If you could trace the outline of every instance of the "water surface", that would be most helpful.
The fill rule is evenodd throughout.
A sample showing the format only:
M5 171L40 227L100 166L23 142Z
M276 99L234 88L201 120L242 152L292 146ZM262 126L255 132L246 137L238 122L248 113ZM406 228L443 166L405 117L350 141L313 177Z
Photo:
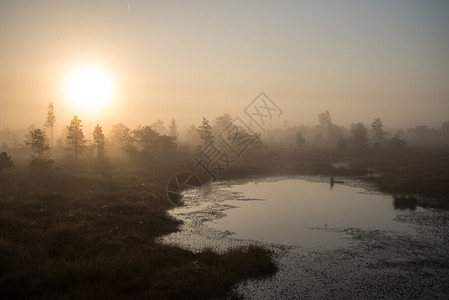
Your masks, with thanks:
M350 241L337 229L357 227L357 228L385 230L401 232L413 231L413 225L395 221L396 216L407 212L394 210L391 196L379 193L367 192L365 188L359 186L353 181L345 181L352 184L336 183L332 188L325 178L278 178L253 181L234 182L228 185L216 184L211 187L212 193L199 190L189 192L185 197L185 206L174 209L172 214L178 217L197 211L212 210L214 206L217 211L226 211L215 218L207 219L209 228L230 233L233 238L254 240L272 243L310 247L323 247L328 249L347 245Z
M259 244L272 250L279 270L273 277L261 280L250 279L235 286L235 290L249 299L348 298L422 298L443 299L449 297L449 234L449 212L436 209L395 210L392 196L377 192L368 184L361 181L345 178L335 178L338 182L331 188L328 177L281 177L274 178L216 183L201 189L186 191L184 199L185 206L175 208L169 214L184 222L179 231L161 238L161 242L176 244L193 251L201 251L207 246L221 253L232 247L253 244Z

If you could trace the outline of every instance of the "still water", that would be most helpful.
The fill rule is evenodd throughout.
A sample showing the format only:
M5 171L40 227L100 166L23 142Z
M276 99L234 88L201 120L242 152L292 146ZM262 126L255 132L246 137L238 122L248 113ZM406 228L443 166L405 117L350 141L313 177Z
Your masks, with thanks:
M215 232L225 232L230 238L306 247L317 247L330 249L347 245L350 242L341 231L345 228L354 228L383 230L401 232L413 231L413 226L409 224L395 221L398 214L404 214L408 211L396 210L392 204L392 196L384 194L369 192L356 181L341 181L331 187L326 178L286 178L261 179L254 181L236 181L225 184L217 183L205 189L193 190L186 193L184 200L185 205L172 210L171 215L188 223L193 221L198 227L200 221L209 228L208 233Z
M279 270L273 277L262 279L250 279L238 284L233 288L247 299L355 298L419 298L446 299L449 294L449 258L449 212L436 209L425 209L414 206L410 209L395 209L398 205L391 195L381 194L365 182L348 178L338 178L332 188L327 177L280 177L215 183L207 187L186 191L184 195L184 206L174 208L170 213L175 218L183 221L180 230L161 238L160 242L174 244L196 252L208 247L218 252L223 252L232 247L258 244L272 250Z
M368 229L403 231L411 230L410 226L405 224L394 221L399 212L393 208L391 196L387 195L369 193L363 188L339 184L335 184L332 189L328 182L315 182L303 179L287 179L276 181L250 182L240 185L234 185L222 189L229 191L242 193L243 199L260 199L262 200L245 201L228 199L226 203L237 207L227 211L226 216L213 222L211 226L219 230L227 230L235 233L234 237L291 245L298 245L310 247L320 246L328 248L345 244L346 240L342 239L340 235L326 230L328 228L341 228L354 227Z

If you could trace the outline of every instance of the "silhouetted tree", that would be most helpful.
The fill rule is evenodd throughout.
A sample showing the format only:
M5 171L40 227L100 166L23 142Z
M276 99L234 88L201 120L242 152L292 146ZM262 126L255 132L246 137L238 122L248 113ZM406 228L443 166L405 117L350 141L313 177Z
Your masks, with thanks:
M409 144L422 147L425 146L429 147L430 146L440 145L444 142L439 134L440 132L434 128L430 128L426 125L420 125L413 128L407 129L406 134L407 140Z
M329 138L332 144L333 145L338 142L339 138L342 136L344 128L341 127L331 123L328 127L328 132Z
M157 134L162 135L166 134L167 132L167 130L164 125L163 121L158 119L158 120L154 122L154 123L150 125L151 129L153 129Z
M405 140L398 137L398 135L396 135L388 141L388 144L394 148L399 149L403 149L407 143L406 142Z
M33 125L31 125L28 130L27 137L25 144L32 150L34 154L33 157L38 159L39 160L43 159L44 152L49 151L50 147L48 143L47 138L44 131L38 128L37 128Z
M377 146L384 141L384 137L386 134L386 133L383 129L383 124L380 118L377 117L372 123L371 125L372 131L374 135L375 141L375 145L377 145Z
M213 141L214 136L213 136L211 127L208 120L207 119L203 117L202 120L202 124L198 127L197 131L204 145L206 145Z
M0 155L0 171L4 169L11 168L15 167L14 166L13 161L12 161L10 156L5 152L1 152Z
M82 129L83 125L81 123L82 121L75 115L70 124L67 128L68 133L66 138L69 145L71 145L73 150L75 154L75 159L77 159L79 153L81 153L87 141L86 140Z
M319 117L319 122L321 126L326 127L330 126L332 123L332 119L331 119L329 111L326 110L326 111L320 114Z
M114 125L113 125L110 133L109 134L108 141L116 145L120 145L125 130L128 129L129 131L129 128L125 125L122 123L118 123Z
M175 141L175 137L167 136L168 135L163 135L159 137L160 152L167 152L176 150L177 146L177 145Z
M44 131L38 128L33 125L31 125L28 130L27 137L26 142L25 140L26 145L30 147L33 152L33 156L32 154L29 166L35 169L40 169L50 167L54 162L53 160L47 157L44 157L45 152L47 152L50 148L49 143L48 145L48 140Z
M329 111L326 110L326 111L320 114L319 117L319 123L322 129L322 133L326 134L331 144L334 145L342 135L342 129L341 127L334 124L333 123ZM323 130L327 130L327 132L325 131Z
M353 145L356 150L360 150L364 148L368 141L368 133L367 129L363 123L361 122L355 124L351 124L351 128L352 138Z
M305 147L306 142L305 138L304 138L302 133L299 130L298 133L296 135L296 143L299 147L301 149Z
M102 157L104 153L105 138L102 129L102 127L97 124L94 130L93 135L93 139L96 146L97 154L98 158Z
M134 137L132 136L132 132L129 128L125 126L123 130L122 136L120 140L120 148L123 152L127 153L130 159L132 159L135 154L137 153L137 149L135 145L134 144Z
M266 148L261 138L261 135L257 133L253 133L255 134L251 137L255 140L250 144L250 149L253 150L261 150Z
M168 135L176 140L178 136L178 130L176 122L174 118L171 121L171 122L168 129L169 129L169 131Z
M212 129L213 133L218 134L226 128L233 120L231 115L227 113L217 117L216 118L214 121L213 127Z
M48 107L47 116L45 123L45 128L49 129L50 131L51 148L53 148L53 133L54 125L56 121L56 117L54 113L54 107L52 102L51 102Z
M158 152L159 148L159 139L160 135L154 130L149 126L145 126L141 127L133 131L133 137L137 144L139 144L141 148L141 151L147 153L153 153Z

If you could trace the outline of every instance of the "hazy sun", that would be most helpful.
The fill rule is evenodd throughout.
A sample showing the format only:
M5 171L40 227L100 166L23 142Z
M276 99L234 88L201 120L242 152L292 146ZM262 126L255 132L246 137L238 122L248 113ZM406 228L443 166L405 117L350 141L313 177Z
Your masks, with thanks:
M100 68L93 66L83 66L75 69L70 73L66 83L66 96L72 105L87 112L91 112L98 111L107 107L112 100L114 93L114 84L110 75Z

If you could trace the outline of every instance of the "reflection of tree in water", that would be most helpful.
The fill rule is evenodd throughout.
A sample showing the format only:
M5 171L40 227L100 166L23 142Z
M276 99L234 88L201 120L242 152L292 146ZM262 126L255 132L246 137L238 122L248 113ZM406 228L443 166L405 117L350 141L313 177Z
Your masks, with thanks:
M417 205L417 201L416 197L409 195L393 195L393 205L395 209L405 210L406 209L415 210Z
M335 184L344 184L345 182L341 180L335 180L333 176L331 176L330 179L330 190L332 190L332 188L333 188Z

